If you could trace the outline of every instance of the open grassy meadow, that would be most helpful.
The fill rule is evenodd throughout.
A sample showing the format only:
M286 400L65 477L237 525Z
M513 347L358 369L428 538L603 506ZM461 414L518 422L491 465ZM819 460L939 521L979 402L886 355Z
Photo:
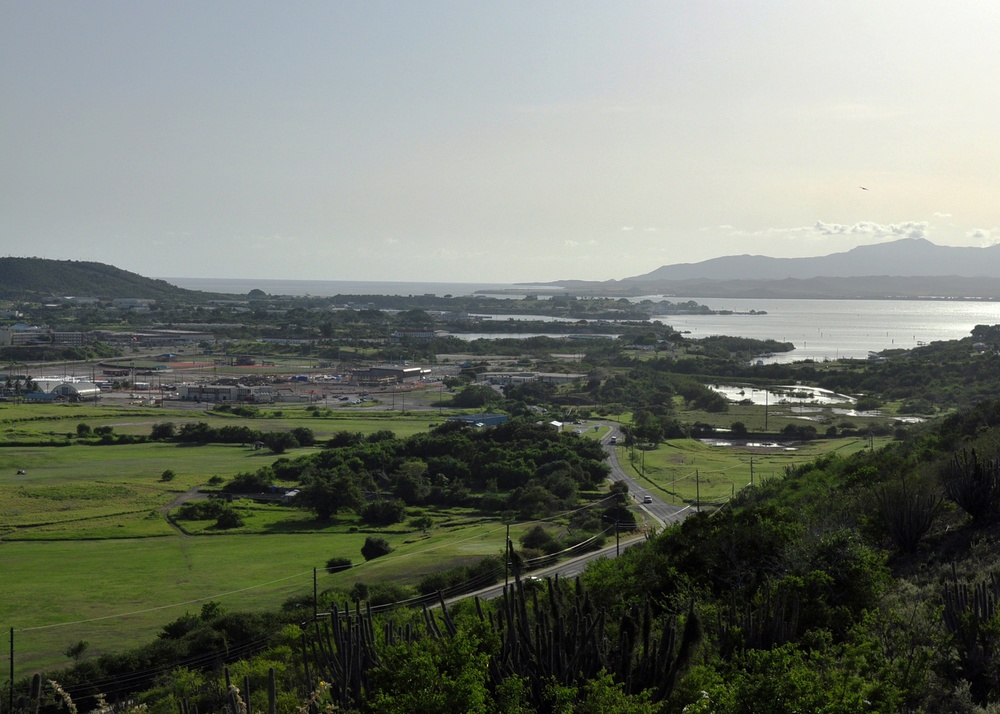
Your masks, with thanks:
M158 422L205 421L213 425L241 423L267 431L309 426L321 441L339 431L371 432L388 429L401 436L417 433L442 420L434 415L373 412L313 416L299 408L250 420L223 414L154 408L0 405L0 501L0 570L4 597L0 598L0 626L15 629L17 676L71 663L62 653L70 644L86 639L89 654L114 651L152 638L163 625L212 599L228 609L277 608L289 597L312 594L314 568L318 568L320 591L381 579L407 583L427 573L503 551L505 527L499 522L461 509L428 513L435 523L426 534L403 525L376 531L396 548L390 555L366 564L359 553L366 536L374 532L348 513L330 523L319 523L309 512L277 505L236 502L246 526L219 532L212 521L172 521L168 516L173 506L207 486L213 477L227 478L274 462L276 454L239 445L186 445L156 442L102 445L76 438L77 423L112 427L115 433L146 434ZM357 567L330 576L322 567L332 557L349 557ZM307 453L311 449L292 449L284 457ZM160 477L168 468L175 476L167 482ZM526 525L512 528L515 539Z
M153 638L162 626L187 612L198 612L205 601L216 601L226 609L275 609L290 597L312 594L314 568L318 569L318 589L347 588L357 581L392 580L402 582L460 562L468 562L503 551L505 528L500 522L476 521L436 526L425 535L419 532L380 533L396 550L388 556L366 563L359 554L367 532L348 532L335 524L323 532L277 534L266 536L241 535L187 536L179 534L143 539L25 541L0 544L0 569L4 574L4 597L0 603L0 622L15 629L18 674L23 675L40 669L70 664L62 652L71 644L82 639L90 643L89 653L111 652ZM349 557L357 567L341 573L327 574L322 567L330 557Z
M4 597L0 598L0 627L14 628L17 676L71 663L63 653L70 644L87 640L90 655L122 649L154 637L163 625L211 600L228 609L277 608L289 598L311 595L315 568L320 591L380 580L411 583L423 575L503 551L505 526L466 509L426 510L435 524L425 533L403 524L376 531L367 528L352 514L343 514L329 523L319 522L308 512L275 504L234 503L244 520L243 527L221 532L212 521L175 521L168 516L187 498L196 498L215 476L225 479L269 464L279 457L267 450L254 450L248 445L186 445L156 442L98 445L95 439L78 439L77 424L112 428L114 434L145 435L156 423L204 421L213 426L241 424L266 431L309 427L321 443L338 431L374 432L387 429L404 438L443 421L442 414L339 410L263 409L255 419L205 410L121 406L53 406L0 404L0 569ZM647 451L619 449L619 459L667 501L694 503L699 491L702 502L722 502L750 481L750 458L758 479L782 474L786 466L807 461L832 448L845 453L867 446L864 439L806 442L792 451L768 449L755 453L679 439ZM377 532L396 548L390 555L365 564L359 550L367 535ZM331 576L322 566L332 557L350 558L357 567ZM579 427L587 438L600 438L608 428ZM529 523L511 528L515 541ZM312 449L293 449L283 456L292 457ZM167 469L174 473L170 480L161 479Z
M714 507L725 502L741 489L753 483L759 484L764 480L782 476L787 468L807 463L824 454L833 452L845 455L870 447L868 438L849 438L790 443L785 446L717 446L690 439L671 440L649 450L618 446L619 461L653 492L669 503L694 505L700 500L701 505ZM876 448L888 443L889 437L874 438Z
M204 422L215 428L228 425L245 426L264 431L293 429L299 427L309 427L320 442L340 431L356 431L366 433L388 428L402 438L425 430L432 424L439 423L452 412L446 412L443 416L432 411L405 413L398 411L324 408L318 404L314 410L308 410L305 405L277 406L272 405L260 409L256 418L248 418L207 408L172 408L167 401L165 407L139 406L123 403L98 406L74 404L46 405L24 405L0 404L0 444L22 441L43 441L47 443L62 443L75 441L78 424L85 424L93 429L100 427L112 427L115 434L148 435L154 424L168 422L178 425L193 422Z

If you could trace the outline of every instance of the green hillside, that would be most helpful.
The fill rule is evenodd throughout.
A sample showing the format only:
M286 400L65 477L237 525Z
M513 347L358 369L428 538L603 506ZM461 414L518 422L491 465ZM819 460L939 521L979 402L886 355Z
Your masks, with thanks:
M203 299L209 294L180 288L161 280L148 278L105 264L94 262L31 258L1 257L0 262L0 299L22 299L43 298L51 295L96 297L104 299L119 298L173 299L194 298Z

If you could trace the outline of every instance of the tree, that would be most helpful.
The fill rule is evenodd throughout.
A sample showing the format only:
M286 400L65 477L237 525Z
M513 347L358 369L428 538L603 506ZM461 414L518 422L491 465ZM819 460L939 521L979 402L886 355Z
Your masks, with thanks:
M84 438L91 434L91 428L89 424L83 423L79 423L76 428L77 437Z
M170 482L175 478L176 474L171 469L167 469L162 472L160 479L161 482Z
M65 656L72 658L74 662L79 663L83 655L89 646L89 641L81 640L69 646L64 652Z
M218 515L216 522L216 527L220 529L229 529L242 527L245 523L241 515L235 510L231 508L226 508Z
M328 521L342 509L358 509L364 502L360 488L355 477L348 472L339 471L334 473L323 472L311 475L300 491L298 502L316 513L318 520Z
M405 504L400 499L394 499L390 500L381 500L370 503L364 509L362 513L362 518L363 522L373 525L380 526L384 526L402 522L405 517Z
M369 561L374 559L391 553L393 549L386 539L379 537L367 536L364 544L361 549L361 553L365 560Z
M625 506L628 502L629 487L627 481L616 481L610 486L609 493L614 499L614 503L620 506Z
M295 448L300 445L295 436L291 432L277 431L265 433L261 438L264 443L274 454L281 454L290 448Z
M175 423L169 422L160 423L154 424L151 430L150 438L154 440L170 440L174 438L176 431Z
M457 408L482 408L492 403L500 400L500 396L491 386L474 384L464 388L453 397L452 405Z

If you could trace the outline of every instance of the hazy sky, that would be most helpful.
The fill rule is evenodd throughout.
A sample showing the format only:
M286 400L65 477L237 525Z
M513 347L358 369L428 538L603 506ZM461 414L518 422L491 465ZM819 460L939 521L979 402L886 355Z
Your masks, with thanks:
M491 282L624 278L668 264L742 253L790 257L824 254L909 235L948 245L988 245L1000 239L1000 2L759 0L744 2L435 1L207 2L1 0L0 19L0 254L100 261L149 276Z

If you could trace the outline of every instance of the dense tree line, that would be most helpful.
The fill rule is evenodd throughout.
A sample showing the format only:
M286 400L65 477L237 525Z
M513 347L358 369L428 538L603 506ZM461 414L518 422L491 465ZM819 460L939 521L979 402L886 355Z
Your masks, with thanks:
M182 425L179 429L171 422L156 423L151 429L150 439L155 440L191 444L223 443L230 444L262 444L275 453L284 453L287 449L314 445L316 440L312 430L306 427L297 427L288 431L266 431L255 429L242 425L228 425L220 427L212 427L204 422L189 422Z
M318 453L278 461L255 472L238 475L223 489L241 494L268 490L276 481L299 483L298 503L314 512L320 520L329 520L345 509L358 513L369 523L400 522L407 507L433 504L475 506L490 512L512 511L525 520L575 506L581 492L597 489L609 472L600 443L571 433L558 433L546 426L515 420L495 427L478 429L453 421L426 433L399 440L389 431L367 434L341 432L333 436ZM363 492L380 494L376 504L367 503Z

